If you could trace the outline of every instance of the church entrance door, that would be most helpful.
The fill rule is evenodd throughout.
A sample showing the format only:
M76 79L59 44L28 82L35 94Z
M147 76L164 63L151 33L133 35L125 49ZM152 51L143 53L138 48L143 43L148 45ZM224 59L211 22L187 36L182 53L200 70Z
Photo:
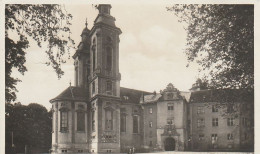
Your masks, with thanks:
M165 147L165 151L174 151L175 149L175 140L171 137L169 137L165 139L165 144L164 145Z

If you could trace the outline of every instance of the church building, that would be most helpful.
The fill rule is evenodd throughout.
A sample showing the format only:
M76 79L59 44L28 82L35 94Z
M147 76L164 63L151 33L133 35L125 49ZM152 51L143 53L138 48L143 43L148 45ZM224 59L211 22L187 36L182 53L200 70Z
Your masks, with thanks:
M160 93L143 91L126 88L120 86L121 75L119 71L119 36L122 32L115 24L115 19L110 13L111 5L101 4L96 7L99 12L94 22L94 26L90 29L86 26L81 35L81 41L74 56L75 80L74 86L70 86L59 95L51 100L53 116L52 131L52 153L83 153L87 152L102 153L139 152L164 151L208 151L212 149L222 149L235 150L250 144L254 137L250 130L250 125L248 121L250 115L246 112L240 117L228 117L228 127L226 124L227 119L220 117L220 110L212 112L211 106L216 104L219 100L212 97L219 91L201 90L198 85L194 85L190 92L182 92L175 88L173 84L169 84ZM215 123L212 127L212 119Z

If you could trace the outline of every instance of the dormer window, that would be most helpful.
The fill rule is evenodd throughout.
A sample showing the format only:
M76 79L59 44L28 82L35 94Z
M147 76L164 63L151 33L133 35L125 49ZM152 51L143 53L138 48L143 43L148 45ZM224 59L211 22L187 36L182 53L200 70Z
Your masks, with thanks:
M123 97L125 100L129 100L129 97L127 96L123 96Z

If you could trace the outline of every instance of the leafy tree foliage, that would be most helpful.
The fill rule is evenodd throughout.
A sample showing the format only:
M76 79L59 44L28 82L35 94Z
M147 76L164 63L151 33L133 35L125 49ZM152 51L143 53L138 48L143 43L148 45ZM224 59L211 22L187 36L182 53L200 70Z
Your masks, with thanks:
M205 75L205 78L209 80L211 87L218 88L254 88L254 5L176 5L172 7L167 7L167 11L173 11L178 18L179 16L180 22L186 23L187 37L187 45L186 52L189 62L196 61L201 66L200 70L208 71L210 75Z
M50 110L49 113L44 106L34 103L30 104L26 106L19 103L12 104L10 103L6 103L5 106L6 109L5 114L6 126L5 124L6 140L6 153L12 153L12 132L13 134L13 142L15 149L16 153L23 153L25 149L26 144L31 151L31 152L35 152L39 153L48 152L51 146L51 136L52 114Z
M66 62L65 52L69 52L70 48L74 48L74 42L70 36L71 32L69 27L71 24L72 15L67 13L64 7L60 5L27 5L7 4L5 7L5 57L6 74L5 72L6 86L5 90L6 92L6 102L10 102L15 100L16 98L15 92L17 92L16 85L20 80L11 76L13 69L17 68L20 73L23 74L28 70L25 65L26 59L25 57L26 51L32 40L36 41L38 46L42 47L44 41L47 44L46 51L47 56L49 60L45 65L52 66L56 72L59 79L64 73L61 68L61 64ZM11 37L14 33L18 38Z

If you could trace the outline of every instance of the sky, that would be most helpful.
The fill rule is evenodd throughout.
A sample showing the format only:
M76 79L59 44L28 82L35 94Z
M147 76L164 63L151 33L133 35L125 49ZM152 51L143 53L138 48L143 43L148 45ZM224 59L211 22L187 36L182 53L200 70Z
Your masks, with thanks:
M175 87L181 91L188 91L199 76L197 66L194 62L187 68L187 58L184 52L186 40L186 32L183 24L178 22L178 18L173 13L166 10L166 7L171 5L150 4L152 5L133 4L131 5L117 4L112 6L111 13L116 19L116 26L123 30L120 36L119 53L119 64L121 76L121 87L125 87L133 89L142 90L151 92L165 89L168 84L172 83ZM40 103L48 109L52 108L49 100L58 95L69 86L70 82L74 85L74 68L72 59L68 60L66 64L63 64L62 68L65 73L60 80L52 68L43 64L47 59L43 48L39 48L36 43L32 43L26 54L26 66L28 70L23 76L14 70L13 76L20 78L22 82L18 83L17 88L19 92L17 94L17 100L26 105L30 103ZM91 4L85 5L64 5L67 11L72 14L73 18L71 28L72 36L77 46L81 39L80 35L85 26L86 18L88 22L88 28L91 29L98 12ZM75 54L75 50L71 50L71 55Z

